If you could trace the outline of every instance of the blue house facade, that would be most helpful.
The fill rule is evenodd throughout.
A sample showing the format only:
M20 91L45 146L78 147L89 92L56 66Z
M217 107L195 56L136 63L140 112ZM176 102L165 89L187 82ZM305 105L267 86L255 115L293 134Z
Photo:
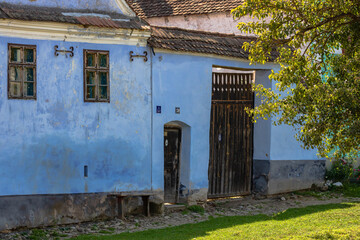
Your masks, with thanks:
M184 131L182 135L183 140L181 144L182 151L180 182L187 187L190 192L188 201L204 200L209 196L224 196L233 194L230 189L226 189L226 180L227 160L223 160L225 166L219 166L215 173L220 178L224 175L224 180L218 179L224 190L212 185L211 180L212 169L208 168L213 156L211 155L214 142L221 142L221 135L217 136L215 141L211 141L211 131L210 126L212 111L212 91L215 87L212 80L214 72L221 70L227 74L241 72L254 74L254 82L276 90L275 83L269 81L268 77L272 71L278 71L280 67L275 64L257 65L250 65L242 49L232 47L250 39L242 37L227 36L222 34L212 34L175 28L159 27L153 27L152 36L148 42L154 48L153 67L153 107L162 106L162 113L154 113L153 122L153 160L154 166L160 166L163 160L162 155L164 154L162 129L168 124L178 124ZM320 184L323 178L325 167L325 161L317 158L316 151L303 150L294 137L295 133L290 126L273 126L272 119L264 120L260 119L252 126L253 132L252 142L251 169L248 169L251 180L250 192L270 195L302 189L310 188L312 184ZM162 186L162 177L157 168L153 167L153 178ZM261 100L258 96L254 96L254 105L260 104ZM209 45L213 47L205 54L201 52ZM231 138L226 148L230 146L235 139ZM234 132L239 130L235 127L227 130ZM213 194L210 188L214 188L218 194ZM241 158L241 154L232 157L235 159ZM180 108L180 113L175 112L176 107ZM181 53L175 48L182 48ZM241 148L241 141L236 148ZM237 193L246 194L245 190ZM227 43L222 42L225 36ZM239 179L231 181L243 181ZM199 51L193 49L198 47ZM228 45L230 41L235 41Z
M150 61L145 62L140 59L129 60L129 52L141 53L147 50L146 38L150 35L149 29L141 20L123 15L110 0L99 3L100 11L89 0L85 6L74 5L76 1L57 1L63 4L60 9L56 1L36 1L30 6L21 5L24 1L8 1L0 6L6 18L1 19L2 31L0 41L2 55L1 64L0 102L1 122L0 160L1 164L0 173L2 181L0 188L0 229L21 226L32 226L53 223L66 223L73 220L64 213L73 207L73 211L81 211L84 206L88 209L75 218L86 220L102 214L99 209L107 198L106 192L151 190L151 84L150 80L151 68ZM112 11L105 14L104 9ZM97 203L95 209L91 203ZM115 211L106 214L111 216ZM28 15L20 14L27 11ZM89 25L81 24L87 21Z
M169 47L163 35L182 36L178 40L179 45L188 40L185 34L198 34L182 30L152 28L144 21L136 17L129 7L121 0L81 1L37 1L7 0L0 2L1 13L0 18L0 116L0 230L26 226L32 227L44 225L71 223L102 217L116 217L116 199L109 197L109 193L128 192L153 192L152 202L162 204L166 199L166 180L164 160L168 144L166 136L172 134L170 129L178 129L179 138L176 147L177 170L174 199L169 202L186 201L192 203L206 200L209 186L209 139L212 91L212 74L216 68L251 72L255 74L255 81L274 88L275 84L268 81L270 72L279 68L274 64L250 66L245 55L225 55L220 52L202 51ZM253 128L252 191L270 194L306 188L320 181L324 168L324 162L316 159L316 152L302 150L291 129L284 126L272 126L270 120L259 120ZM208 34L208 41L213 41L214 46L223 46L218 42L229 37ZM203 40L193 40L194 47ZM255 105L261 100L255 96Z

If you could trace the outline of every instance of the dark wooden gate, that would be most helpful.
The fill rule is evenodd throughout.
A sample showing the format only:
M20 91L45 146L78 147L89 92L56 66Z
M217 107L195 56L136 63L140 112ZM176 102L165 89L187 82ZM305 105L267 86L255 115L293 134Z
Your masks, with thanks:
M167 203L177 203L179 184L179 173L180 155L181 133L181 129L174 127L165 127L164 130L164 201Z
M212 198L241 195L245 195L251 192L252 157L253 155L253 125L250 118L245 111L245 107L252 108L254 96L251 88L254 74L224 73L213 73L212 90L211 124L210 129L210 157L208 174L209 178L209 184L208 197Z

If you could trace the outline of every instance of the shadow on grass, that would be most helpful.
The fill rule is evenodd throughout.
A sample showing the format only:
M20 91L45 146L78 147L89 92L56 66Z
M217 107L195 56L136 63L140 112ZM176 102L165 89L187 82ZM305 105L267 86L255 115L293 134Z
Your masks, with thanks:
M216 230L233 227L238 225L249 224L257 222L273 220L282 221L303 216L308 214L312 214L329 210L350 208L354 206L350 204L328 204L324 205L311 206L304 208L299 208L289 209L274 216L267 216L262 214L253 216L241 216L221 217L194 224L187 224L179 226L160 229L148 230L140 232L130 233L124 233L116 235L106 236L96 236L92 235L82 236L73 239L79 240L84 239L106 239L104 240L113 239L154 239L159 240L163 239L170 240L182 239L180 240L192 239L208 235L208 233Z

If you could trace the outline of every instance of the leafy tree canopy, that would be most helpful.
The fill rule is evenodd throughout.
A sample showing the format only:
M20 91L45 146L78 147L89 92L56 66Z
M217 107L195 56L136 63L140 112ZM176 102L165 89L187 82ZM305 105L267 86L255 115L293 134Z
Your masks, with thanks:
M267 89L261 85L256 85L255 90L258 96L262 96L262 104L249 112L255 119L271 117L275 118L275 124L288 124L294 126L297 133L296 138L303 143L304 149L317 148L321 156L335 155L341 157L359 153L360 139L360 0L247 0L240 6L233 10L233 16L241 20L241 16L250 15L257 21L246 23L240 22L237 27L243 32L257 35L258 39L243 46L249 51L251 63L262 63L275 60L270 58L270 53L276 48L278 52L275 62L280 63L280 72L272 72L270 79L276 81L276 90Z

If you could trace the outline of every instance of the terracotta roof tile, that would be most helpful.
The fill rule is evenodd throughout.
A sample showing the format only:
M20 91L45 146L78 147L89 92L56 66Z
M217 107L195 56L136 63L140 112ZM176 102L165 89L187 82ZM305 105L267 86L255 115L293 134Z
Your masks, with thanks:
M244 0L125 0L128 4L139 17L143 18L160 17L180 15L199 14L222 12L228 11L240 5Z
M149 45L155 48L165 49L175 51L189 52L220 55L245 59L248 59L248 54L242 47L245 42L256 40L252 37L237 36L229 34L211 33L177 28L161 27L151 27L152 34L148 41Z
M92 16L82 16L80 17L76 17L76 18L82 25L87 26L108 27L111 28L118 28L119 26L110 18L103 18Z
M84 10L66 9L58 8L40 7L24 5L4 3L0 3L0 19L13 19L31 21L41 21L65 23L78 24L86 26L91 26L111 28L140 29L148 29L148 24L137 17L129 17L120 13L106 12L97 12L89 10Z

